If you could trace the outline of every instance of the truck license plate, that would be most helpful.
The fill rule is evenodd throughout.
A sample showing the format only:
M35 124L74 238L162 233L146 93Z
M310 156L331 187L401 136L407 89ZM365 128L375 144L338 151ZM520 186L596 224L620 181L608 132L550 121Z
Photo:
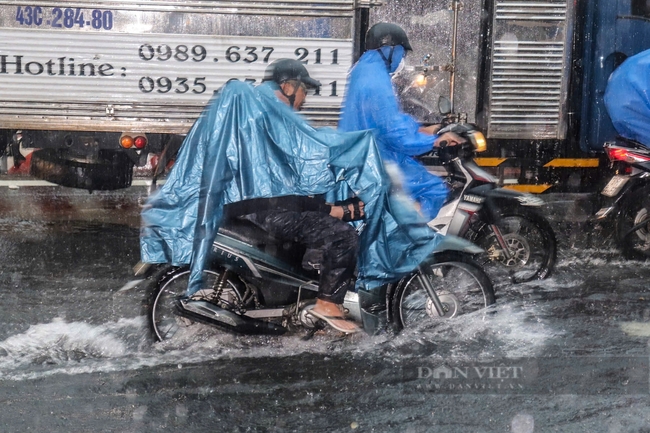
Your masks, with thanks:
M628 180L630 176L624 175L615 175L608 183L604 188L600 194L610 197L615 197L618 193Z

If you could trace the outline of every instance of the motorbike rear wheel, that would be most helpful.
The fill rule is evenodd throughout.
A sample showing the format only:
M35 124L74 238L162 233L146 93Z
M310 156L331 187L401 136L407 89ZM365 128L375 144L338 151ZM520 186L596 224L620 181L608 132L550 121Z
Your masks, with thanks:
M521 208L504 214L497 224L508 247L511 256L508 260L503 253L494 233L487 224L480 231L475 243L487 251L485 265L494 262L500 263L514 272L513 277L514 281L518 283L544 279L551 275L557 258L557 243L554 232L547 220L543 217L534 212Z
M436 254L434 263L425 266L423 274L417 272L403 279L398 283L390 303L390 316L393 328L398 331L432 320L452 319L460 315L478 311L495 303L495 297L492 284L487 276L478 263L469 257L460 253L447 253ZM445 311L444 315L440 315L419 279L420 276L427 278L438 297Z
M184 295L188 285L190 270L188 266L178 267L167 266L154 274L146 288L146 300L144 306L149 334L154 342L170 340L196 323L191 320L180 316L176 313L176 302L178 298ZM224 308L231 308L241 302L241 295L233 280L228 279L218 300L212 302ZM209 299L214 293L214 288L222 273L215 270L204 270L204 288L194 295Z
M629 259L644 259L650 257L650 187L644 187L633 192L624 203L621 208L620 218L617 221L617 239L620 247L625 257Z

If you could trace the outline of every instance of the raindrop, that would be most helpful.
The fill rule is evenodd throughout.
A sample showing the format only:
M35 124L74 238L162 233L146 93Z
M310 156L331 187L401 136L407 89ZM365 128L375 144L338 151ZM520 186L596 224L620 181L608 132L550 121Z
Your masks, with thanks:
M525 413L521 413L516 415L513 419L511 423L511 433L534 433L534 420L533 416Z

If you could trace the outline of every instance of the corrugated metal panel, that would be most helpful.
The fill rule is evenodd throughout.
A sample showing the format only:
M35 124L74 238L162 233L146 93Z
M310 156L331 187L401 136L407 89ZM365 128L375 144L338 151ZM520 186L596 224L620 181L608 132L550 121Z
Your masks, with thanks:
M356 7L369 7L381 3L371 0L326 0L315 2L307 0L247 0L225 1L208 0L198 1L172 0L137 0L103 1L40 1L36 3L41 8L77 8L134 11L147 11L164 12L254 15L315 16L321 17L328 16L339 16L352 17ZM25 1L3 1L2 5L17 6L34 6L35 2Z
M136 33L94 28L69 22L71 28L51 28L53 10L45 9L43 5L41 26L37 27L0 28L0 127L14 129L53 129L121 131L125 129L175 133L187 131L213 92L231 78L244 79L260 82L269 63L280 58L296 58L306 63L311 75L324 83L319 95L309 95L304 112L318 124L332 124L336 122L352 58L352 38L332 38L325 22L316 21L325 37L315 38L302 37L305 28L294 25L294 37L214 36L204 30L203 15L192 15L181 27L186 31L178 33L178 26L170 33L151 33L151 27L144 26ZM7 4L16 2L0 2L0 13L5 21L16 20L15 13ZM128 21L150 22L155 13L134 12ZM141 2L147 6L165 4L187 5L213 4L218 2ZM114 18L126 16L123 11L115 11ZM298 20L303 24L313 24L315 20ZM352 20L346 20L350 33ZM96 5L116 2L91 2Z
M520 20L543 21L566 21L567 6L565 2L557 2L509 1L499 1L496 5L496 11L497 19L506 20Z
M490 78L488 138L542 139L562 139L566 134L566 90L569 75L564 73L570 65L570 41L572 28L573 10L571 1L539 2L505 1L497 0L495 9Z
M2 128L13 129L62 130L89 131L134 131L183 134L187 132L202 110L204 105L126 105L122 104L103 106L95 104L27 103L0 102L0 119ZM300 112L316 125L334 125L338 120L340 110L311 106ZM113 112L114 116L107 116L107 108Z

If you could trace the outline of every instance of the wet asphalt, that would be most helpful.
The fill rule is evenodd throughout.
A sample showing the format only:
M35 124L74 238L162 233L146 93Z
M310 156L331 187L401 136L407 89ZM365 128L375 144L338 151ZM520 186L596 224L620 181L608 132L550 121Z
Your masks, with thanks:
M3 259L0 275L0 432L177 432L397 432L649 432L650 376L648 342L650 335L650 267L646 262L622 260L606 228L587 226L586 219L598 206L592 194L554 194L542 196L547 202L545 211L559 239L558 266L549 280L516 285L496 280L497 304L496 311L403 332L399 335L361 336L343 339L328 333L304 342L299 334L280 337L239 337L201 328L190 340L171 347L152 344L147 337L142 314L142 292L130 272L138 257L139 207L148 192L144 186L118 192L86 192L57 187L20 187L16 189L0 188L0 249Z

